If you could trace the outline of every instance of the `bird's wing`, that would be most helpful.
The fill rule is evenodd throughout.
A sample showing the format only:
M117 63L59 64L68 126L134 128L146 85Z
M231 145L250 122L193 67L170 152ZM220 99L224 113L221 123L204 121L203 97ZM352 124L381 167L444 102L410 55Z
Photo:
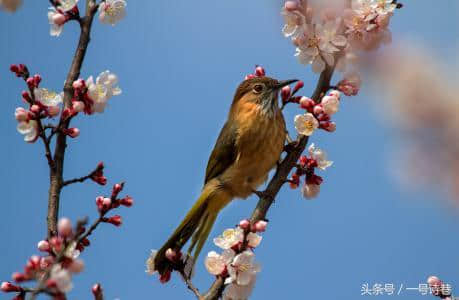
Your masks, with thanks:
M213 150L208 161L206 170L205 183L223 173L236 159L237 153L235 144L237 131L233 121L232 124L226 122L220 133Z

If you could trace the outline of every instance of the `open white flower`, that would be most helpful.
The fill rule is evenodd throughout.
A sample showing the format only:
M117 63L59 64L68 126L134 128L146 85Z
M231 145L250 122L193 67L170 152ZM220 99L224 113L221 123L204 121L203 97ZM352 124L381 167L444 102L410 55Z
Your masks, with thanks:
M37 88L35 89L34 90L35 98L43 104L47 106L57 106L61 103L63 102L63 93L58 94L58 93L49 90L45 88Z
M58 36L62 33L63 27L63 26L67 20L67 17L63 14L59 12L53 7L51 7L49 12L48 10L48 19L50 26L51 24L50 31L50 35L53 36Z
M225 269L227 265L231 263L235 255L235 254L234 250L230 249L226 249L221 255L217 253L214 251L209 252L205 260L205 266L209 273L215 275L220 275Z
M78 0L60 0L58 4L58 9L63 12L67 12L73 9L77 4Z
M299 34L300 34L302 26L305 22L305 16L298 11L296 10L287 10L284 6L284 8L281 13L283 15L285 22L285 24L282 30L283 33L285 37L293 37Z
M249 247L253 248L257 247L260 243L262 239L262 236L258 235L258 234L251 232L247 235L247 239L248 245Z
M242 242L244 237L244 233L242 229L238 227L237 228L233 228L227 229L223 232L221 236L219 236L213 240L215 245L225 250L230 248Z
M255 256L253 252L248 249L240 254L238 254L230 265L228 265L228 274L230 275L225 281L226 284L231 283L235 283L239 285L248 285L253 279L256 275L256 273L260 272L260 266L256 263L254 261Z
M309 136L318 128L319 124L319 123L312 113L307 113L303 115L296 115L294 119L294 121L295 127L298 133L304 135Z
M19 122L18 126L17 124L17 129L19 133L24 135L24 141L31 143L35 142L38 137L38 125L37 121L33 120L29 120L31 121L25 121Z
M321 170L324 170L331 166L334 162L327 160L327 156L325 152L321 149L317 147L316 147L314 143L312 143L308 148L308 150L310 157L316 161L318 166Z
M150 275L154 274L156 271L154 262L157 254L157 250L151 250L150 256L148 258L146 262L146 273L148 273Z
M373 0L372 7L376 12L377 14L381 15L392 14L395 9L396 9L397 6L398 5L393 3L393 0Z
M70 291L73 287L71 275L69 271L65 269L64 269L59 265L54 265L51 270L50 275L50 279L54 281L56 284L58 290L64 293L66 293Z
M223 298L225 300L244 300L249 299L250 296L252 292L256 281L256 277L253 277L249 284L245 285L240 285L233 283L227 286L224 293Z
M126 13L126 9L127 3L123 0L106 0L100 4L99 9L99 19L102 23L114 25L119 21L125 17Z
M88 95L94 102L91 108L91 111L101 113L103 112L108 101L112 96L116 96L121 94L121 89L117 86L118 82L117 75L108 71L103 71L97 78L95 82L92 76L87 79L86 84L88 88Z

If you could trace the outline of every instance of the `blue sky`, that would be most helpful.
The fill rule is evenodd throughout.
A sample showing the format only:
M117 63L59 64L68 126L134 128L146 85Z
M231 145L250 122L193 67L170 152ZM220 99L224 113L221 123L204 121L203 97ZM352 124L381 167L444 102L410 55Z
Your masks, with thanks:
M87 174L101 160L105 161L109 185L125 179L125 191L136 200L134 208L119 210L125 221L120 229L108 225L100 227L94 235L91 246L81 255L86 264L85 272L75 277L75 287L68 299L90 299L90 286L101 281L108 299L189 299L192 295L176 275L166 286L144 273L144 263L150 249L160 247L198 196L202 184L206 162L229 108L235 88L246 74L252 71L255 64L262 64L271 76L281 79L299 78L305 81L304 94L311 93L317 77L293 58L294 49L281 34L280 1L253 0L213 1L157 1L128 1L128 17L113 28L96 22L82 73L84 78L108 69L118 74L123 95L111 99L105 114L77 117L73 124L81 129L80 138L69 141L65 170L66 179ZM362 283L393 283L397 286L416 287L432 274L440 276L455 287L459 287L459 229L458 210L448 205L442 193L429 187L422 190L404 191L387 171L394 133L377 118L370 104L371 91L364 87L359 97L345 99L337 118L338 130L333 134L319 132L310 140L326 150L335 164L323 174L325 179L320 197L313 201L302 200L298 190L283 189L269 213L269 227L256 254L262 268L252 299L316 299L359 299ZM33 73L40 73L43 78L42 86L57 90L61 89L75 48L78 32L76 24L67 24L60 38L49 37L46 14L47 1L27 1L15 15L1 13L0 18L0 33L4 41L0 51L1 104L0 131L4 146L0 148L0 179L3 197L3 211L0 229L0 280L9 279L12 272L20 270L29 256L37 252L35 243L45 236L48 171L41 144L26 145L15 129L14 109L21 104L20 93L25 86L8 71L10 63L26 63ZM398 11L391 25L395 42L409 38L422 42L445 60L454 57L457 46L458 2L453 0L441 1L407 1L403 10ZM64 188L60 214L74 220L83 216L96 217L95 196L109 193L111 189L89 182ZM212 232L211 237L248 216L257 201L252 197L244 201L235 201L222 212ZM213 279L205 271L202 261L206 252L217 248L208 241L198 264L194 283L201 289L207 288ZM298 111L294 106L287 108L285 116L290 128ZM418 292L405 290L400 297L404 299L420 299ZM382 300L398 296L377 296Z

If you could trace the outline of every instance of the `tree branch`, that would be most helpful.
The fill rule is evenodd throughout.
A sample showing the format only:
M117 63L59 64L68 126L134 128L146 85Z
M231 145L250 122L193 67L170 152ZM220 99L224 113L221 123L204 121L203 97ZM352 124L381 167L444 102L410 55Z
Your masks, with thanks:
M54 152L54 167L50 169L50 183L48 203L47 225L48 237L50 237L57 234L57 223L59 207L60 195L63 184L63 180L64 158L66 146L66 135L61 130L57 134L57 139ZM97 5L90 1L88 4L86 16L80 19L79 22L81 31L79 41L64 87L64 108L68 108L71 107L71 101L73 94L73 90L72 86L73 82L79 78L81 69L90 40L90 33L93 20L97 9ZM64 119L61 117L58 128L69 128L70 118Z

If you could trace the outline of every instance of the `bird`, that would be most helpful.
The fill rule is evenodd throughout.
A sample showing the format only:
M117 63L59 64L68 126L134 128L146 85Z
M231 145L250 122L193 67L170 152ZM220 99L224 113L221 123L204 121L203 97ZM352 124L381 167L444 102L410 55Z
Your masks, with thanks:
M155 269L161 274L171 270L171 263L166 257L166 250L171 249L177 254L191 238L191 242L187 254L195 262L205 242L220 211L235 198L245 199L255 192L257 188L267 180L269 171L274 168L279 160L284 147L287 134L284 117L278 103L279 90L299 80L294 79L281 81L265 76L245 79L236 90L226 122L221 130L207 163L204 184L200 196L171 236L157 252L154 258Z

